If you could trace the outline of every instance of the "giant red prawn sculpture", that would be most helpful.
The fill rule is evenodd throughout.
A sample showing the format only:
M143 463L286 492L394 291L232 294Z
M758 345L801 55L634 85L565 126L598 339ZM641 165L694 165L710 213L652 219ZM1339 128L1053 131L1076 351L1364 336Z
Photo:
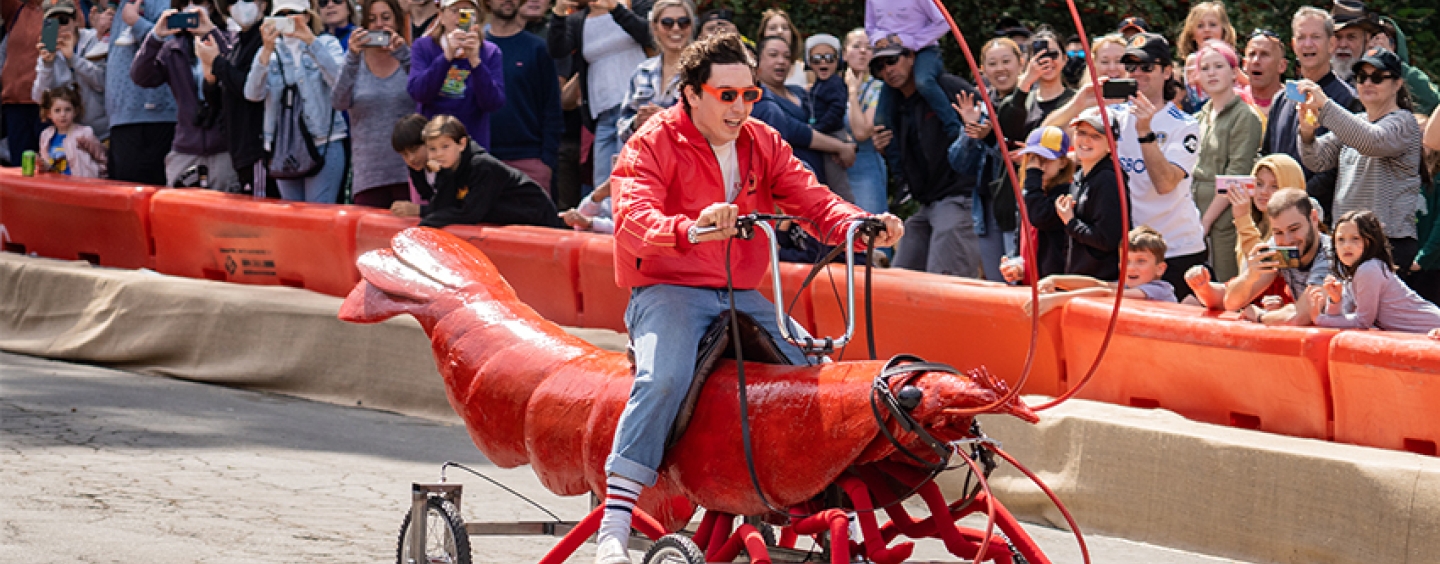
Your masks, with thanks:
M658 483L640 498L639 509L669 532L686 525L697 506L708 509L695 540L711 561L729 561L744 547L752 561L768 561L756 529L744 524L732 535L734 515L762 516L785 526L781 543L793 546L795 535L831 534L833 562L848 562L852 550L880 563L898 562L910 556L912 543L887 546L897 535L941 538L953 554L978 560L984 554L1001 563L1018 554L1033 563L1046 561L1024 538L1024 532L984 493L948 505L926 468L941 457L930 447L971 437L974 408L984 406L1034 423L1039 418L1001 383L979 370L968 374L918 369L883 384L898 392L902 386L915 386L923 394L906 407L918 431L910 432L894 414L873 406L876 377L886 363L845 361L810 366L746 365L754 481L742 446L736 363L722 360L706 380L687 427L667 452ZM634 376L626 354L604 351L564 332L519 300L488 259L473 246L446 232L416 227L394 236L391 248L368 252L357 261L363 279L342 304L341 320L371 324L401 314L414 315L428 335L453 408L461 415L475 444L497 467L531 465L544 486L560 496L605 491L604 463ZM961 515L998 508L1011 543L954 525ZM921 496L933 516L922 521L911 519L897 502L915 492ZM864 542L849 543L846 511L857 512ZM892 518L883 528L876 521L878 507Z

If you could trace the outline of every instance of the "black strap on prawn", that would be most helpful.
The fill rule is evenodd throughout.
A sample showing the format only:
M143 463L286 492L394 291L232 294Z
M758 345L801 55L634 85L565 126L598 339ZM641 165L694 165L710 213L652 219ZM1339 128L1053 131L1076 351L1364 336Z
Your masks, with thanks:
M910 413L923 398L923 391L909 383L925 372L941 372L958 375L958 370L946 364L927 362L917 356L902 354L891 358L874 380L870 400L873 414L882 433L899 452L936 474L948 467L952 450L947 444L934 438ZM882 404L903 431L915 434L925 446L930 449L937 460L933 462L910 449L891 432L881 409ZM900 377L900 391L896 395L892 381Z

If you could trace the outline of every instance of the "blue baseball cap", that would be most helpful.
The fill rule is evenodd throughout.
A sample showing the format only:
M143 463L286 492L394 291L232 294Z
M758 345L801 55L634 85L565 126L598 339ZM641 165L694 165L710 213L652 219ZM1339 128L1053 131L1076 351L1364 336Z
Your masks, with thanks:
M1070 142L1069 137L1062 128L1052 126L1048 126L1032 131L1028 138L1026 147L1017 153L1021 155L1028 154L1034 154L1044 158L1053 160L1066 157L1069 151Z

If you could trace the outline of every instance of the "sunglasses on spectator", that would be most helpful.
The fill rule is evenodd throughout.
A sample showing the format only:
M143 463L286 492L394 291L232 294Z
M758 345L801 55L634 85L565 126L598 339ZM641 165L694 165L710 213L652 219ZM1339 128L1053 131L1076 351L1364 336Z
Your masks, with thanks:
M873 58L870 64L870 69L872 74L878 74L887 68L897 63L901 57L900 55L888 55L886 56Z
M72 16L65 14L58 14L50 17L50 19L56 20L59 25L69 25L72 21Z
M833 63L837 60L837 55L833 53L827 53L823 54L813 55L809 59L812 64Z
M746 104L751 104L759 100L762 94L761 88L755 86L743 88L735 88L731 87L723 88L717 88L706 84L702 84L702 89L718 99L722 102L729 104L733 103L738 99L742 99Z
M1281 37L1276 32L1263 28L1256 28L1249 34L1249 39L1254 39L1261 36L1272 39L1278 42L1281 41Z
M329 4L342 5L346 4L346 0L316 0L316 4L317 8L324 8Z
M685 17L675 18L667 17L659 19L658 23L664 28L668 29L675 28L684 29L688 28L692 25L692 21L690 17L686 16Z
M1368 73L1362 70L1355 72L1354 76L1357 85L1362 84L1367 81L1377 85L1382 83L1386 80L1397 78L1391 73L1383 71L1378 71L1374 73Z
M299 13L292 11L286 10L274 14L274 17L283 17L287 18L293 16L298 16L309 15L303 12Z
M1156 65L1153 63L1125 63L1124 67L1127 72L1133 73L1138 71L1144 73L1150 73L1155 69Z

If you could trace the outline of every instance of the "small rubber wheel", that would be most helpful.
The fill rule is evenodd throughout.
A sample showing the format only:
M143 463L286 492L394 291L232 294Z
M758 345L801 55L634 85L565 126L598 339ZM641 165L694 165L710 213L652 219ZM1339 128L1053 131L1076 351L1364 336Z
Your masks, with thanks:
M397 564L472 564L468 533L463 520L453 503L438 497L432 497L427 500L425 561L419 563L409 559L411 514L406 512L400 529L397 552Z
M706 564L704 552L688 537L676 534L669 534L660 538L647 552L643 560L643 564Z

